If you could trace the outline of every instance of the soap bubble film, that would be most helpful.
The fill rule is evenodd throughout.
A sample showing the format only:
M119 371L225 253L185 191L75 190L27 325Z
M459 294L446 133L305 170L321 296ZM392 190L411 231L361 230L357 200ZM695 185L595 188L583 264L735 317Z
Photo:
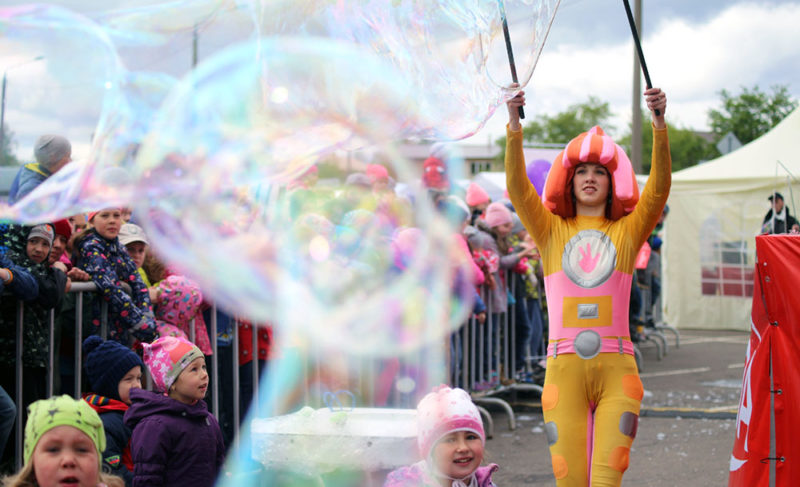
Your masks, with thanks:
M246 44L224 52L199 68L171 94L138 154L136 172L147 192L135 209L157 249L169 260L197 279L222 306L258 320L270 320L291 329L302 329L325 346L360 354L391 355L431 342L462 322L471 303L468 280L455 278L469 271L451 236L453 230L435 210L426 193L418 191L412 203L387 189L389 170L399 179L412 180L413 167L394 149L391 138L414 118L407 89L391 66L364 55L362 49L325 39L297 38ZM386 174L376 177L353 169L379 164ZM338 176L319 183L321 170Z
M435 125L421 123L409 128L409 132L426 138L457 139L468 137L480 129L493 112L511 92L508 88L511 78L501 20L498 0L436 1L401 0L360 0L351 2L292 2L291 13L287 14L285 3L261 1L256 8L259 12L258 22L262 36L299 34L320 36L346 40L367 47L380 57L393 63L417 92L426 94L422 109L434 115ZM530 79L558 5L558 1L515 0L503 2L511 26L519 82L523 87Z
M434 149L424 168L405 159L396 145L402 141L448 141L472 136L513 91L497 0L284 0L168 1L138 0L82 16L56 6L0 7L0 55L15 52L14 63L42 57L24 69L41 74L42 85L31 83L28 95L14 96L9 113L46 113L54 132L62 132L88 155L70 164L13 207L0 207L0 216L32 223L111 206L130 205L157 253L178 271L196 280L209 300L237 319L272 333L274 353L257 387L257 398L229 456L227 485L244 485L258 464L267 468L266 485L318 485L320 475L328 485L366 485L366 472L416 461L412 408L432 387L447 380L448 340L469 315L473 305L472 264L455 240L459 222L435 203L460 176L464 164L453 150ZM504 1L521 86L529 82L559 1ZM187 53L197 38L201 61L195 69ZM157 53L157 62L141 62L134 53Z

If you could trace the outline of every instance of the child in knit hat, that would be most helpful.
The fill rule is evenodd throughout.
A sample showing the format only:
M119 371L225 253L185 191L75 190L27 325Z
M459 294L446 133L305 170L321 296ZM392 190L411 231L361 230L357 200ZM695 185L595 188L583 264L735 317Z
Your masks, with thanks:
M84 365L91 392L84 394L83 398L99 415L104 427L106 440L106 447L102 453L102 462L112 473L123 478L129 487L133 483L133 463L130 450L131 429L124 424L124 414L130 406L130 389L140 389L144 363L134 351L114 341L105 341L98 336L89 336L83 343Z
M412 465L400 468L389 473L383 487L487 487L494 486L490 476L499 469L496 464L480 467L484 457L485 433L480 415L467 392L459 388L453 389L445 385L441 385L425 396L417 406L417 441L422 460Z
M24 467L16 474L3 480L3 487L21 487L26 486L53 487L65 485L72 485L76 487L124 487L122 479L103 473L101 467L100 452L105 449L106 441L102 422L95 411L82 400L76 400L67 395L35 401L30 405L25 429L24 446Z
M130 394L132 403L125 415L125 422L133 431L131 442L131 451L134 464L134 484L173 486L212 487L224 460L224 446L221 432L216 418L209 412L204 401L209 382L204 356L200 349L184 338L166 336L144 345L144 361L151 373L157 392L133 389Z

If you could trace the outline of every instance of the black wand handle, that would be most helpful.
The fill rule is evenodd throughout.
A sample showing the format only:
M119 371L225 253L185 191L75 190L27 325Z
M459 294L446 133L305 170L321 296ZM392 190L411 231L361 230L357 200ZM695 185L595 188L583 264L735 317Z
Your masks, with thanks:
M647 66L644 56L634 18L628 0L623 0L634 41L640 63L646 82L646 86L648 89L652 88L652 85ZM660 116L660 110L656 109L654 112L656 116Z
M499 7L501 16L506 47L512 79L513 83L518 83L518 79L516 69L507 20L503 0L499 0ZM521 120L525 118L523 106L519 106L518 111Z

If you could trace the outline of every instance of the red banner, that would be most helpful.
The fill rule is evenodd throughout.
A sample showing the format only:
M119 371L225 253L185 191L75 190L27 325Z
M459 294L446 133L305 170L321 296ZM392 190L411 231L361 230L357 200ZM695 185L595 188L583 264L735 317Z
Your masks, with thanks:
M794 437L800 429L800 300L797 295L800 288L800 236L784 235L766 235L756 237L757 260L754 281L751 334L743 376L743 384L736 426L736 437L730 461L729 487L769 486L771 466L775 465L775 487L795 486L800 475L800 442ZM770 454L770 447L774 436L775 451ZM771 419L774 410L774 429Z

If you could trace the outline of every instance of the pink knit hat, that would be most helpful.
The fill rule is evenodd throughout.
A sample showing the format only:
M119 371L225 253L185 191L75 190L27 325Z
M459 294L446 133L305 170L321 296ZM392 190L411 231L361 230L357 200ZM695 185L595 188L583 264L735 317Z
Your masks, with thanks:
M476 183L472 182L468 187L466 193L466 202L470 207L474 207L484 203L487 203L491 200L488 194L481 186Z
M383 165L377 164L368 164L365 171L371 182L382 181L387 181L389 177L387 169Z
M512 223L512 217L511 212L502 202L493 202L487 208L485 214L485 220L489 227L492 228L508 223Z
M467 392L459 388L453 389L445 385L440 385L422 399L417 407L418 446L423 459L429 459L433 448L440 439L451 432L462 431L471 431L480 437L483 444L485 444L485 433L480 415Z
M192 362L203 355L199 348L184 338L165 336L157 339L151 344L143 343L143 354L144 362L150 371L157 389L162 392L167 392L183 370Z

